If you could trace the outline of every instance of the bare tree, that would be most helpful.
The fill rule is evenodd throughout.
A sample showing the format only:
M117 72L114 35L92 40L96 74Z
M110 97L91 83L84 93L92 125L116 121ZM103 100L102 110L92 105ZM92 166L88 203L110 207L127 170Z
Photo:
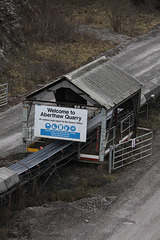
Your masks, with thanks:
M110 21L110 23L112 27L115 32L121 32L124 26L128 20L130 16L131 10L131 2L128 0L104 0L103 2L105 9Z
M73 27L65 21L65 19L63 15L63 1L53 0L30 0L31 8L31 10L26 15L25 22L24 24L26 33L28 33L28 37L35 40L44 42L47 41L59 42L60 41L67 41L73 33Z

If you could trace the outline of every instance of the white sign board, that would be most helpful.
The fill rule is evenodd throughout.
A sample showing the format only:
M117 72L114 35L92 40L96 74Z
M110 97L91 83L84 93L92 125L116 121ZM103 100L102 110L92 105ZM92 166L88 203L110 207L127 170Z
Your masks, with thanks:
M87 126L87 115L88 111L86 110L71 108L58 107L54 106L35 105L35 129L34 134L36 137L40 137L56 139L69 140L77 141L82 142L86 142Z

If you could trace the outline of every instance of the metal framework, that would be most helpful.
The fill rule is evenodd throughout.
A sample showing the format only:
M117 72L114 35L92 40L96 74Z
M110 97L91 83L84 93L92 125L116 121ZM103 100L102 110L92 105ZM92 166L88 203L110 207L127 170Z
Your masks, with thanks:
M136 161L140 160L149 156L152 154L152 148L153 132L150 131L142 135L120 144L114 145L110 147L109 166L109 172L110 174L112 170L115 170L130 164Z
M138 123L136 118L140 102L141 84L123 71L110 62L104 56L70 73L61 77L55 81L32 93L26 97L23 103L23 128L22 132L24 145L26 150L26 145L29 139L28 136L29 118L32 105L37 104L45 105L47 103L52 106L85 109L93 113L91 117L95 116L96 111L101 112L101 124L99 138L99 165L105 162L106 149L108 141L110 138L110 132L114 124L117 130L119 133L118 122L121 108L126 114L131 111L133 111L135 115L134 123ZM112 116L108 120L108 115ZM88 115L88 120L91 118ZM78 149L79 154L80 156L80 152Z
M114 125L110 130L110 135L107 142L106 143L106 147L107 149L105 150L105 154L106 156L109 152L109 146L112 145L112 147L115 143L116 133L116 128ZM109 129L106 134L106 135L109 134Z
M61 161L65 159L66 157L71 156L74 152L75 154L77 150L74 149L74 142L72 141L56 140L42 149L37 152L18 162L10 166L9 169L18 173L18 175L20 175L26 172L30 174L31 173L33 168L43 163L47 160L54 156L56 156L52 162L53 165L57 163L57 161ZM87 131L88 129L88 139L91 137L98 124L101 119L101 114L99 114L89 121ZM82 149L84 147L85 143L81 145ZM57 156L58 153L60 156L60 160ZM69 150L68 148L69 146Z
M0 107L5 105L8 104L8 83L4 83L6 84L0 84Z
M124 139L122 138L131 132L131 128L134 124L134 114L132 111L132 113L121 121L121 129L120 127L121 131L120 129L121 133L121 139Z

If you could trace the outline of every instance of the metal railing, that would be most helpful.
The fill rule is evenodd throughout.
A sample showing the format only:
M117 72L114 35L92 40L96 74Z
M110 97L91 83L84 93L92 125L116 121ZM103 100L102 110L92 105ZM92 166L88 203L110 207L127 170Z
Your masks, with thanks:
M0 107L5 105L8 104L8 83L4 83L6 84L0 84Z
M106 142L106 146L108 149L110 145L114 145L115 144L114 140L115 142L116 134L116 129L114 125L109 131L107 129L106 134L106 136L109 136Z
M138 137L131 139L128 141L120 144L114 145L112 146L114 147L110 147L110 157L109 161L110 165L109 167L109 171L111 174L111 170L115 170L117 169L125 166L149 156L152 154L152 148L153 132L148 132Z
M131 132L131 128L134 124L134 113L131 113L131 114L121 121L121 131L120 129L121 133L121 139L123 139L123 137Z

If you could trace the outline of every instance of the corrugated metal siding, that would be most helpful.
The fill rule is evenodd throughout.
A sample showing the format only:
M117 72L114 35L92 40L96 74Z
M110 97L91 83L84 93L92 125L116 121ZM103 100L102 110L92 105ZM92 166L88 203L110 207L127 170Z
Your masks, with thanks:
M17 173L5 167L1 167L3 168L0 168L0 193L2 193L6 191L12 187L16 184L19 183L19 178Z

